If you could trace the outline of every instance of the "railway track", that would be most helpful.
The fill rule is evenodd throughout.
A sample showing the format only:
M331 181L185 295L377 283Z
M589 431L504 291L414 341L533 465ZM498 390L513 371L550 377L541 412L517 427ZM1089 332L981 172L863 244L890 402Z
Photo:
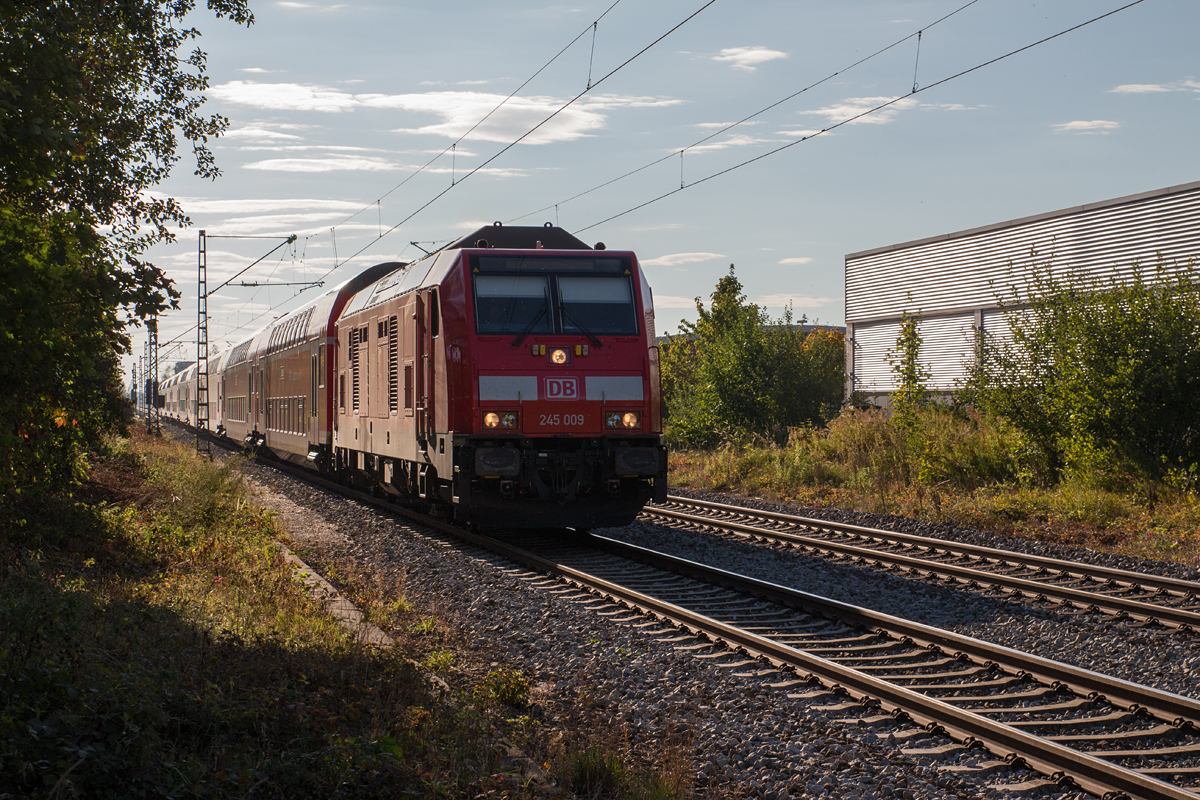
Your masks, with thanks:
M667 504L647 506L644 515L648 520L703 529L723 535L799 548L803 551L877 569L945 580L980 588L995 588L1015 596L1048 601L1058 605L1061 614L1102 613L1140 625L1162 625L1188 634L1200 630L1200 583L995 549L946 540L686 498L672 495Z
M992 644L594 535L487 537L313 477L302 469L276 464L286 472L462 539L575 588L575 598L599 613L676 640L678 646L703 659L741 654L735 668L783 671L775 688L816 698L829 696L824 711L875 726L892 727L896 740L918 744L934 736L932 747L908 747L909 754L930 753L949 761L982 746L993 756L969 758L970 766L945 768L1002 774L1024 765L1065 786L1074 785L1097 797L1196 799L1200 790L1200 702Z
M924 731L944 734L956 742L931 748L942 756L982 745L998 757L972 769L996 771L1021 762L1054 779L1102 797L1195 799L1200 783L1200 702L1006 648L598 536L579 537L572 542L540 536L503 541L463 533L463 537L534 569L744 655L746 666L758 661L794 675L777 686L790 690L817 683L847 698L827 708L834 711L862 708L860 719L870 724L895 724L900 738L914 738Z

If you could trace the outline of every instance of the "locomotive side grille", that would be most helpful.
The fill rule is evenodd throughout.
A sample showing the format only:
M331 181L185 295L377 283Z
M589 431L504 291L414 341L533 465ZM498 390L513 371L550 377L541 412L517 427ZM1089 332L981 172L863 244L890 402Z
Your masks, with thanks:
M397 316L391 316L388 322L388 402L389 412L398 412L398 321Z
M352 328L349 332L348 348L351 374L351 399L352 413L357 414L359 409L360 390L359 369L359 332L357 328Z

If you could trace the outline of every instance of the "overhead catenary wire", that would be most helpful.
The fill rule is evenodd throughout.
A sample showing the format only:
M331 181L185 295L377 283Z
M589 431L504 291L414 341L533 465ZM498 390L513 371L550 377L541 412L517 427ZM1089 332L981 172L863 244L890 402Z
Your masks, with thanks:
M889 107L916 94L928 91L969 74L1075 31L1140 4L1146 0L1134 0L1127 4L1014 50L971 67L861 112L812 134L798 139L692 182L685 187L672 190L573 232L578 234L624 216L658 202L666 198L757 162L795 146Z
M648 44L572 98L520 136L505 146L482 163L469 171L455 183L445 188L415 210L371 241L340 262L335 259L335 266L322 276L322 280L338 268L360 255L380 240L405 224L442 197L493 162L501 156L534 133L590 92L654 47L718 1L708 0L702 6Z
M522 91L530 83L540 75L590 31L593 31L592 54L594 58L595 32L598 23L614 9L622 0L615 0L610 6L566 45L494 107L451 144L379 197L375 202L366 206L330 228L331 232L337 227L350 221L368 209L372 205L376 205L424 171L447 153L452 151L472 133ZM589 66L588 88L591 88L591 75Z
M958 8L930 23L914 33L909 34L874 52L744 117L737 121L724 126L677 151L673 149L670 153L632 170L551 205L508 220L509 224L545 212L550 208L568 203L625 179L672 158L677 154L681 157L681 175L682 173L682 157L685 152L722 135L791 100L883 54L916 37L920 37L922 31L933 27L943 22L976 4L980 0L971 0Z
M374 202L366 206L329 229L334 257L334 266L324 273L316 282L323 282L328 276L424 210L458 185L488 165L553 119L589 92L638 58L716 2L711 0L609 72L593 83L590 79L590 66L588 85L584 90L480 165L466 173L461 180L452 180L452 184L399 222L392 226L344 260L339 260L337 253L336 229L374 205L381 211L381 200L395 191L448 152L456 152L456 146L502 107L555 61L590 30L595 32L595 26L622 1L615 0L600 16L522 84L449 146ZM234 333L245 328L287 301L285 300L228 333ZM313 234L305 237L305 245Z
M214 289L208 291L206 296L211 296L221 289L231 284L235 280L249 270L286 245L294 243L297 238L294 234L287 237L272 236L206 235L207 239L283 239L285 240L244 268ZM199 323L196 323L170 341L163 343L160 347L175 344L199 327ZM241 310L254 299L256 292L233 314L240 314ZM282 304L286 300L254 318L255 320ZM278 268L278 263L271 273L271 277Z

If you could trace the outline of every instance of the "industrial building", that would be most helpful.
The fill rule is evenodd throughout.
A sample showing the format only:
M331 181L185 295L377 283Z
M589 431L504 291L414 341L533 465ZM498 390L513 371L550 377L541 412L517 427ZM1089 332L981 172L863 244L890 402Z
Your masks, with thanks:
M1035 267L1049 265L1056 277L1077 274L1107 276L1138 263L1151 268L1162 258L1169 266L1200 257L1200 185L1199 181L850 254L845 257L846 396L857 392L868 401L886 406L889 393L897 387L887 354L895 349L902 313L921 314L921 360L929 371L928 389L949 393L960 386L973 362L980 333L1004 337L1008 331L999 300L1020 302L1028 276Z

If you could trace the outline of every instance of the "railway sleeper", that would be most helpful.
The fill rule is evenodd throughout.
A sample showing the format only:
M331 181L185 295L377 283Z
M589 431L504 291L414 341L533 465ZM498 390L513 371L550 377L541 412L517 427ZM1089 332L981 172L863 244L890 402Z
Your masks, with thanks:
M1127 741L1150 740L1178 734L1178 730L1175 726L1162 724L1136 731L1111 732L1094 734L1072 734L1054 735L1042 737L1050 741L1070 746L1074 744L1101 743L1111 741ZM1102 755L1087 750L1089 755Z

